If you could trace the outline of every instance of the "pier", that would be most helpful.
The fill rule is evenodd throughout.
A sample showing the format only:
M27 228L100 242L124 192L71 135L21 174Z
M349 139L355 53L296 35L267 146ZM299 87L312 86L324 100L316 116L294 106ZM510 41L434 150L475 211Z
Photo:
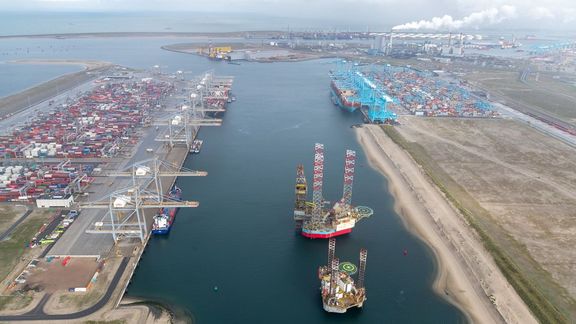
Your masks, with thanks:
M24 110L15 116L36 112L41 117L33 119L20 117L24 124L17 124L6 133L6 139L25 128L40 128L38 135L24 137L1 149L5 152L0 160L1 165L13 164L36 165L42 170L62 165L79 169L86 184L77 188L66 182L61 189L75 198L73 207L81 213L42 253L42 258L49 260L66 258L81 263L90 260L108 260L107 271L112 271L114 284L96 282L105 292L100 301L88 311L95 312L105 305L118 307L150 239L153 217L161 206L196 207L198 202L177 202L165 201L164 193L168 192L176 183L178 176L206 176L207 172L186 170L183 166L201 126L220 126L228 104L233 78L214 76L210 71L188 81L166 75L133 74L129 72L115 77L102 77L81 86L90 98L96 98L98 106L114 104L114 100L106 93L94 94L91 89L109 87L117 92L127 83L144 82L150 84L157 82L167 85L157 102L143 105L130 111L133 119L131 124L108 124L113 136L98 137L88 146L84 145L78 154L75 146L69 154L67 148L70 142L85 141L90 138L90 133L101 134L96 128L98 119L115 115L111 111L97 117L91 114L77 113L78 119L69 113L70 106L81 112L83 105L94 105L93 100L76 102L66 99L55 101L45 99L39 104ZM26 202L33 203L39 196L34 194L28 183L31 176L43 177L46 171L38 172L27 174L15 174L14 187L24 185L23 189L6 196L8 201L12 200L22 202L22 190L27 190ZM141 216L114 216L117 197L134 194L134 189L138 194L136 203L130 213ZM156 165L155 181L137 177L136 165L146 170L147 165ZM15 320L52 319L50 314L42 311L35 316L12 316L1 320ZM50 130L55 119L61 124L63 120L68 120L70 131L65 128ZM41 300L34 298L40 307L47 303L50 296L46 295ZM60 197L60 191L49 190L50 197ZM22 284L14 283L8 290L18 290ZM122 224L115 222L115 217L122 217ZM89 315L86 310L77 312L83 316ZM92 165L88 170L84 170L83 165ZM159 182L158 176L165 177ZM76 131L81 126L82 133Z

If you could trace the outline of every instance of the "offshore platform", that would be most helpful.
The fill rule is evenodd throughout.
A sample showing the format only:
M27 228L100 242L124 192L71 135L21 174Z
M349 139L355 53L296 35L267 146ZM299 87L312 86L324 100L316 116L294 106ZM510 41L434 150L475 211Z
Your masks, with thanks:
M318 270L318 276L321 282L321 293L324 311L335 313L345 313L349 308L356 307L361 308L366 299L366 290L364 286L364 279L366 267L367 253L367 249L361 249L360 254L357 282L354 282L352 277L356 272L356 266L351 263L347 262L341 264L335 256L335 251L336 239L331 237L329 241L328 258L328 264L324 266L320 266Z
M296 225L296 229L304 236L310 238L329 238L349 233L351 232L357 222L364 218L371 216L374 212L370 207L360 206L355 207L351 204L356 155L355 151L350 150L346 150L343 194L342 198L338 201L330 208L325 208L326 202L323 198L322 194L324 161L324 145L316 143L315 150L313 184L313 202L307 202L307 182L304 172L304 168L302 164L297 167L297 173L295 189L296 201L295 199L294 218Z
M331 71L331 96L334 104L345 110L352 112L360 108L369 123L393 123L397 122L397 115L388 108L388 104L395 101L387 94L377 81L372 79L370 74L362 72L354 66L347 68L339 64L335 71Z

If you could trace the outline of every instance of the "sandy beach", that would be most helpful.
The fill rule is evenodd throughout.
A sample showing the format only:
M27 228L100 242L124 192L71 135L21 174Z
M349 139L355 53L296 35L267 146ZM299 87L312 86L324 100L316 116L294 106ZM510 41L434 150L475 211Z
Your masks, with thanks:
M433 286L436 292L461 309L472 323L537 323L535 318L513 288L509 284L494 262L492 258L484 248L476 233L467 225L463 218L450 204L408 153L394 143L378 125L365 125L357 129L357 137L372 167L382 173L388 179L389 189L395 199L395 208L409 230L423 240L433 250L437 264L437 275Z

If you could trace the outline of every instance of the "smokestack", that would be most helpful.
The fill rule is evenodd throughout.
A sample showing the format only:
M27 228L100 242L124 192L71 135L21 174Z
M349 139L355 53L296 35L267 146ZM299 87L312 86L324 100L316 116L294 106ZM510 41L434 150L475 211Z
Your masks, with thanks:
M358 281L356 287L357 288L359 289L364 288L364 280L366 267L367 255L367 250L365 249L361 249L360 253L359 272L358 277Z
M451 38L452 36L451 31L449 34L448 47L451 47Z
M390 55L391 51L392 51L393 39L393 30L391 30L390 33L389 37L389 41L386 51L386 55Z

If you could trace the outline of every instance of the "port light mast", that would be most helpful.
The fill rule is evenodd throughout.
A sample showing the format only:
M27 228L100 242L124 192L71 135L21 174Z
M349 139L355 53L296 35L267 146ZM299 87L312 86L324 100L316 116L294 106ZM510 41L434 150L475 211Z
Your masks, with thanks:
M322 217L323 198L322 197L323 178L324 158L324 145L317 143L315 145L314 170L313 168L313 206L312 217L313 221L321 221Z

